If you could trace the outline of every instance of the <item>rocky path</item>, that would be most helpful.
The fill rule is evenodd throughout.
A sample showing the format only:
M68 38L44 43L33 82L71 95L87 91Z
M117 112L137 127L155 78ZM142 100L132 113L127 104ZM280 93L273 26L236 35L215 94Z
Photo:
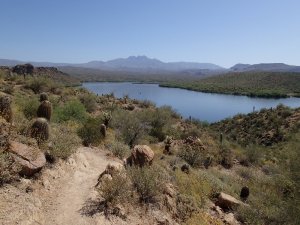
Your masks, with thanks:
M34 224L57 225L113 224L117 221L106 220L104 216L97 211L97 205L94 200L96 199L98 193L94 190L94 186L97 182L99 174L104 171L108 163L115 164L120 163L112 159L106 157L105 153L96 149L81 147L73 156L69 158L67 162L60 162L53 168L44 169L41 178L34 182L29 180L23 181L24 188L18 188L8 187L1 190L0 195L2 201L0 204L0 224Z

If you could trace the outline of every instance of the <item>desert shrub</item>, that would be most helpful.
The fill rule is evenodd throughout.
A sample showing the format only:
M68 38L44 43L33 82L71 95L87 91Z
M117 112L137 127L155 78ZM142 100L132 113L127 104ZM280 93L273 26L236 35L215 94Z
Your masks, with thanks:
M45 79L47 78L39 77L35 77L30 79L26 82L25 88L30 89L36 94L43 92L41 91L46 91L46 89L48 85L49 80Z
M139 112L135 113L129 113L124 110L117 110L113 113L112 118L112 127L116 129L117 137L122 140L123 140L123 142L131 147L138 143L141 138L147 133L148 127L147 123L146 122L141 120L140 118L141 114Z
M139 106L142 108L148 108L156 106L155 105L155 103L154 103L149 100L144 100L140 102Z
M227 147L223 146L222 146L220 150L220 157L219 162L223 167L228 169L232 167L233 165L233 155L232 150Z
M9 183L17 179L18 177L18 173L20 168L15 164L14 163L12 157L7 153L0 151L0 188L3 184L8 183Z
M96 145L100 144L101 140L104 138L101 132L100 131L100 126L102 122L101 118L97 117L99 118L89 118L84 122L82 127L78 130L78 134L79 136L82 140L84 145L89 146L87 145L93 144L91 145Z
M150 135L158 139L158 141L163 141L170 132L171 128L172 130L173 121L172 119L174 118L176 113L173 111L171 107L165 106L161 106L163 107L157 108L154 110L145 110L140 113L140 119L141 121L149 126L149 135Z
M193 173L187 174L179 170L175 172L175 181L177 185L179 193L180 193L188 198L193 199L195 202L197 207L201 207L205 202L205 200L210 194L212 190L212 186L209 181L203 174L196 172L192 171L192 172Z
M162 169L159 167L154 165L150 167L133 167L129 168L128 172L131 178L133 184L142 202L152 202L156 201L159 196L161 195L162 191L163 184L166 183L166 175Z
M190 127L180 134L180 138L182 139L186 139L188 137L199 137L201 136L201 132L200 129L194 126L192 127Z
M14 86L9 84L5 85L3 88L3 92L11 95L14 93Z
M121 159L122 159L130 153L130 149L129 146L119 141L115 141L110 144L109 143L108 149L117 157Z
M58 122L63 122L71 120L75 121L82 122L87 118L87 115L86 110L84 106L80 101L76 100L74 100L67 102L65 105L56 107L54 110L53 115L53 121Z
M202 147L199 145L185 145L180 149L179 154L179 156L192 166L194 167L198 167L202 165L205 159L205 154L203 151Z
M30 120L36 117L37 111L38 108L40 103L39 102L37 98L21 96L17 96L16 99L16 104L19 108L20 110L28 120Z
M212 216L208 213L201 211L197 213L195 213L187 220L185 224L190 225L200 225L198 224L205 225L222 225L224 224L222 220L214 217Z
M262 149L257 148L259 147L252 146L251 147L246 149L245 152L246 159L250 164L255 165L259 165L261 160L263 156L263 154Z
M182 195L178 195L176 201L176 205L178 218L182 221L186 221L187 220L195 213L199 210L199 208L195 199L194 199L190 196L184 195L180 194Z
M104 179L100 186L99 185L98 191L102 198L104 198L105 207L113 207L119 204L123 204L131 201L132 197L131 198L132 192L132 187L128 178L125 173L115 174L112 180L108 179Z
M254 175L251 169L250 168L246 168L243 167L239 168L238 167L237 171L236 171L239 176L246 180L248 180L253 179Z
M54 80L44 76L39 76L37 77L30 77L26 82L24 87L31 90L36 94L43 92L51 92L55 94L59 94L61 93L61 89L63 85L59 83L54 81Z
M50 141L51 145L49 150L51 155L55 158L58 158L67 159L71 154L75 152L77 148L80 144L80 140L76 133L74 126L70 123L64 123L62 124L53 124L51 127L51 136Z
M86 108L87 112L91 112L90 113L95 111L96 109L97 104L96 100L96 96L92 94L88 93L86 94L82 94L79 98L81 102L84 106Z

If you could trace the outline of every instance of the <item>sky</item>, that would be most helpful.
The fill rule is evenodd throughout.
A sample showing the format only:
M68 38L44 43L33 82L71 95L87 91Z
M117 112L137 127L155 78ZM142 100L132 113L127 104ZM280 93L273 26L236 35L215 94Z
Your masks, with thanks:
M226 67L230 67L237 63L258 63L281 62L293 65L300 65L300 0L294 0L47 0L0 0L0 58L34 61L63 62L77 63L95 60L108 60L123 57L142 55L159 59L165 62L184 61L213 63Z

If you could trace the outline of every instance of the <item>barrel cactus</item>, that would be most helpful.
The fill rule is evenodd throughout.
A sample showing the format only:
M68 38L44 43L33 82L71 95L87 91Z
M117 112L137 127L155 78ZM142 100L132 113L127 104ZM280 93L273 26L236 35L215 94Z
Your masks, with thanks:
M52 105L49 101L45 100L46 101L42 101L37 111L37 117L40 117L45 118L49 121L50 121L52 113Z
M47 120L44 118L37 118L33 124L32 125L30 131L30 136L38 141L38 143L40 143L44 141L49 139L49 126Z
M164 152L166 154L170 154L170 149L173 142L173 141L172 137L168 136L167 136L164 142L165 143L165 147Z
M13 119L11 104L12 102L10 97L8 96L1 96L0 99L0 115L8 122L12 122L12 117Z
M40 94L40 102L47 101L49 100L48 94L44 92Z
M105 124L101 124L100 127L100 131L104 138L105 136L106 138L106 128Z

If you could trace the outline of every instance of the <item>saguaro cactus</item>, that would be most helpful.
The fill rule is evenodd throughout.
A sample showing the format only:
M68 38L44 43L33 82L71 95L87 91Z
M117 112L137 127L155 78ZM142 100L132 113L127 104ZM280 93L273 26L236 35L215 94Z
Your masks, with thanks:
M49 121L50 121L52 113L52 105L49 101L45 100L46 101L42 101L37 111L37 117L40 117L45 118Z
M49 139L49 126L47 120L44 118L37 118L33 124L32 125L30 131L30 135L31 137L36 139L38 142L39 143Z

